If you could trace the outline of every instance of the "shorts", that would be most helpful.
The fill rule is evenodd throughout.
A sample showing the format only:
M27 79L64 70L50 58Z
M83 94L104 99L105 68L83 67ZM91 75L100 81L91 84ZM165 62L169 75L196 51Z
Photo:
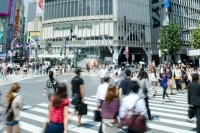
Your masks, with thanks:
M78 105L82 103L82 99L80 97ZM78 111L78 106L75 106L75 110Z
M17 68L17 71L21 70L19 69L21 68Z
M5 124L7 125L10 126L15 126L19 124L19 121L15 120L10 123Z

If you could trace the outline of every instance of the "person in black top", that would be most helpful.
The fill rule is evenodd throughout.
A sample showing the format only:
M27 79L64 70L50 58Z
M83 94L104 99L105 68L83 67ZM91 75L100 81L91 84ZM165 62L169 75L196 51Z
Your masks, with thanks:
M78 104L83 103L84 103L84 82L82 78L80 77L80 73L83 72L81 69L77 68L75 72L76 74L76 75L71 81L72 96L76 94L78 94L80 98L79 102L80 100L80 103ZM78 116L78 126L81 126L81 117L83 116L79 115ZM77 110L78 112L78 109L76 105L75 107L74 114L75 114Z
M196 121L197 127L197 131L195 132L200 133L200 84L198 83L199 77L200 76L196 73L192 75L192 84L191 82L188 86L188 102L189 106L193 106L194 108L195 109L197 122Z
M131 80L131 73L130 69L126 69L125 72L126 76L124 80L122 80L120 85L119 86L120 90L119 88L119 96L121 100L122 98L123 94L125 96L129 94L129 92L130 92L128 88L129 88L129 84Z

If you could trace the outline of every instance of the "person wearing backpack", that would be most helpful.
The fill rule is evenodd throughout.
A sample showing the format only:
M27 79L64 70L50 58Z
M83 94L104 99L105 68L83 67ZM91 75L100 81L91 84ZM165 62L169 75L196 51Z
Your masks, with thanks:
M50 71L49 74L49 79L46 81L44 89L43 96L45 96L47 92L48 100L50 100L50 97L54 94L56 93L56 89L57 89L59 83L58 80L53 77L53 71Z
M15 128L16 133L20 133L20 128L19 124L20 116L19 114L22 108L22 99L20 94L19 96L19 93L20 87L18 83L13 83L12 86L7 95L6 100L8 104L8 106L6 110L6 113L7 117L6 115L7 125L6 123L7 127L7 133L12 133L13 128Z
M136 79L132 81L130 81L129 85L129 89L131 92L131 94L123 98L119 109L119 113L118 117L119 125L122 126L128 126L128 130L127 133L141 133L146 131L146 119L148 118L147 111L147 110L144 99L140 97L139 92L140 88L139 81ZM144 121L138 121L133 120L130 124L129 126L127 122L126 116L128 116L130 110L131 112L131 110L139 114L138 116L143 118ZM138 128L137 122L138 124L138 122L142 122L143 127L142 128ZM142 131L143 130L145 131Z

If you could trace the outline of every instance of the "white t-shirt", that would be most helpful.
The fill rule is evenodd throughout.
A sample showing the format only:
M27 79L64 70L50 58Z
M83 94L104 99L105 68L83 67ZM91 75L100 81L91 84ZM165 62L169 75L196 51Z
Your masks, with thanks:
M108 69L101 69L99 73L99 76L102 78L107 77L105 76L109 77L109 73Z

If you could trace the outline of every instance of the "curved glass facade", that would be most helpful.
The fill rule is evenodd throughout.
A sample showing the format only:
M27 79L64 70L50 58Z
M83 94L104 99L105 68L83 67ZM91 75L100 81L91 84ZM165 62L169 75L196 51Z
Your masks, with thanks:
M113 12L113 3L112 5L113 0L45 0L44 16L44 20L54 19L58 18L75 17L82 16L101 15L111 15Z

